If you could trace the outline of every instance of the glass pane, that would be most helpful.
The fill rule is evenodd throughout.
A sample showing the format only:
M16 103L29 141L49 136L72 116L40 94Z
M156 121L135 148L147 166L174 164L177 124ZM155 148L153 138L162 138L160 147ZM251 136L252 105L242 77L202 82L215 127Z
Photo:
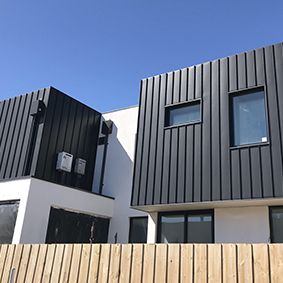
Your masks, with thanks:
M188 237L187 242L190 243L212 243L213 241L213 237L212 233L213 229L212 224L212 216L209 214L201 214L197 215L189 215L188 218L188 228L187 233Z
M169 108L168 107L169 115L169 124L166 126L169 126L187 123L195 122L200 121L200 104L194 104L196 103L189 105L188 105Z
M17 202L15 203L0 203L0 244L9 244L12 242L14 231L18 210L19 203Z
M275 243L283 243L283 208L272 208L271 212L272 216L271 215L272 226L271 224L272 229L271 233L272 237L272 241Z
M147 241L147 227L148 221L147 217L138 217L136 218L132 218L130 222L131 227L130 228L130 233L129 242L132 243L146 243Z
M266 123L265 110L264 91L259 91L243 95L234 96L232 99L233 107L233 115L234 139L233 144L234 146L239 145L255 143L266 142L267 138Z
M184 231L185 217L182 215L169 215L167 216L162 216L161 219L161 228L160 226L161 232L161 237L160 239L161 243L184 243Z

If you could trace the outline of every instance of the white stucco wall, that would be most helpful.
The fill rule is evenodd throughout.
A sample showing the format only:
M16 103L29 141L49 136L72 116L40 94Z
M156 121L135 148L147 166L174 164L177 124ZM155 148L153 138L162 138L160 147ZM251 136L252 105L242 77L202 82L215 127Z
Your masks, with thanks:
M270 238L269 219L269 212L267 206L253 207L229 208L219 208L215 209L215 242L218 243L268 243Z
M133 165L135 149L135 139L137 127L138 111L138 106L102 114L105 120L111 119L114 123L113 128L113 133L109 136L109 140L104 179L103 194L112 196L115 198L114 205L114 214L110 223L109 236L109 242L114 242L114 237L117 232L117 241L120 243L128 243L129 225L129 217L140 216L146 216L147 214L130 208L131 192L132 189ZM93 190L98 191L100 177L102 158L103 145L98 147L98 152L97 156L95 173Z
M49 217L49 214L51 206L98 216L110 218L113 216L113 199L107 198L90 193L59 185L36 179L31 179L29 192L25 214L20 239L16 242L27 243L44 243L46 235Z
M15 244L20 242L20 239L24 221L25 214L27 203L30 186L31 179L20 179L22 180L18 180L8 181L7 182L1 181L0 184L0 201L5 201L18 200L20 201L19 206L14 232L12 243Z

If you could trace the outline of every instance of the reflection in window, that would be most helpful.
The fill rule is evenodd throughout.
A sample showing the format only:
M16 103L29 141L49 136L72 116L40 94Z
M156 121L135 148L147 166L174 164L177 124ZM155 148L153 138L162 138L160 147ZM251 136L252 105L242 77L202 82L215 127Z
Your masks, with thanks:
M184 223L185 219L184 216L176 215L169 215L167 216L162 216L161 219L161 242L164 243L183 243L184 241Z
M194 211L188 211L190 212L171 214L165 213L161 215L160 219L159 232L159 241L162 243L211 243L214 241L213 232L213 211L202 211L198 212Z
M18 201L15 201L11 202L0 202L0 244L8 244L12 243L12 242L17 215L18 211L19 203Z
M231 109L232 113L231 126L232 139L231 145L235 146L256 143L266 142L267 140L266 118L265 109L265 95L263 90L252 91L244 92L244 94L236 94L231 97Z
M166 111L165 113L166 117L165 121L165 126L172 126L181 124L185 124L199 122L200 120L200 103L199 101L195 101L193 102L179 105L166 107Z
M271 241L274 243L283 243L283 207L272 207L270 210L271 216L270 221L271 219Z
M146 243L147 241L147 232L148 218L146 217L133 217L131 218L130 219L130 228L129 243Z

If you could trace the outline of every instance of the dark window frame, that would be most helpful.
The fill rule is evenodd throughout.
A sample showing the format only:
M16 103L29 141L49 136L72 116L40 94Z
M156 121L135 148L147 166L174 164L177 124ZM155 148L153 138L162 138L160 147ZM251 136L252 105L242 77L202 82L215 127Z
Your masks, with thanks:
M132 228L132 223L133 219L147 219L147 232L148 230L148 216L132 216L134 217L129 217L129 228L128 239L128 243L132 243L131 241L131 237L130 239L131 236Z
M256 86L250 87L238 90L236 90L228 92L228 106L229 128L229 145L231 150L235 149L244 148L256 147L261 146L265 146L270 144L270 131L269 122L268 107L268 103L267 90L266 85L258 85ZM233 97L247 95L247 94L256 92L258 91L263 91L264 93L264 104L266 128L267 141L263 142L258 142L246 144L239 145L235 145L233 144L234 138L234 131L233 102L232 104Z
M198 124L202 123L202 100L201 98L197 98L197 99L190 100L182 102L170 104L164 106L165 109L164 114L164 129L170 129L172 128L185 126ZM198 105L200 106L200 119L195 121L177 124L173 125L169 125L169 123L170 117L169 112L171 108L172 110L188 106L189 106Z
M177 215L184 216L184 239L187 241L184 243L187 243L188 229L188 216L190 216L202 214L211 214L212 220L212 232L211 230L212 236L212 243L215 243L215 224L214 209L207 209L203 210L191 210L177 211L173 211L159 212L158 215L157 234L157 243L161 243L161 217L163 216L170 215L179 216Z
M274 236L272 232L273 232L272 216L272 210L275 209L279 209L279 208L283 210L283 205L279 206L281 205L276 205L278 206L269 206L269 228L270 232L269 230L270 243L276 243L278 242L274 242Z

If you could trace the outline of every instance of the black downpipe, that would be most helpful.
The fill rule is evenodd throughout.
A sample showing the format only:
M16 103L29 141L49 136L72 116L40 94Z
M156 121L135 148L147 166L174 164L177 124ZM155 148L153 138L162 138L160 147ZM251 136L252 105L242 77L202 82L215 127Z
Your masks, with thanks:
M102 194L102 189L103 191L105 169L107 153L108 145L108 140L109 136L112 132L113 126L113 122L110 120L106 120L108 121L103 121L102 126L101 133L106 136L104 136L104 146L102 163L100 181L99 190L99 194Z
M108 133L105 135L103 155L102 164L100 180L99 190L99 194L102 194L104 178L105 170L106 161L108 145L108 139L109 135Z

